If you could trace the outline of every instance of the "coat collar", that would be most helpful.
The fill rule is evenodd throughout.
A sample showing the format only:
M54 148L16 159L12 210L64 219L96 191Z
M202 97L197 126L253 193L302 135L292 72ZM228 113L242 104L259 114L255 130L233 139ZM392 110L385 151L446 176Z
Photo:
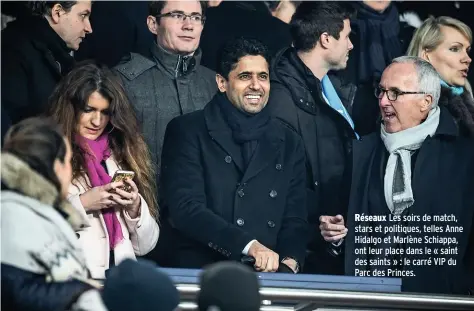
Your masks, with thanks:
M202 54L200 48L195 51L193 55L185 56L177 54L173 54L166 51L155 42L151 47L151 54L156 62L157 64L161 64L165 70L176 78L178 77L185 76L192 72L200 63L201 58Z
M211 139L217 142L220 146L231 158L235 164L243 174L242 184L255 176L280 154L279 150L285 141L285 137L283 127L278 125L276 120L271 120L268 128L260 140L254 155L247 168L245 169L242 156L241 146L234 142L232 131L224 119L219 105L218 94L216 94L212 100L207 104L203 111L206 125Z
M440 118L438 127L435 133L435 136L451 136L455 137L459 136L459 130L453 117L445 107L441 106L440 107Z
M35 199L44 204L54 207L59 194L55 186L35 171L23 161L11 153L2 153L1 172L1 177L2 183L6 185L10 190L16 191L28 197ZM83 222L81 217L78 213L67 200L62 200L57 207L75 231L83 226Z

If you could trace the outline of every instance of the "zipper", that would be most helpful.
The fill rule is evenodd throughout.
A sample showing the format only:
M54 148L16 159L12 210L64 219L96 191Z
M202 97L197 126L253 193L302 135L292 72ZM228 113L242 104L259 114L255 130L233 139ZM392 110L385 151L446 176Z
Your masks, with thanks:
M179 74L179 67L180 63L182 60L182 59L181 55L178 55L178 60L175 70L175 78L178 78Z

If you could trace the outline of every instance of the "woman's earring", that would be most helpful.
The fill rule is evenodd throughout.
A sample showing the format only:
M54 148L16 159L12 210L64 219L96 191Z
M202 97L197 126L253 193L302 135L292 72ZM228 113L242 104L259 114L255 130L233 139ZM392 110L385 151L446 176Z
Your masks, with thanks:
M110 134L115 128L113 125L112 129L108 132Z

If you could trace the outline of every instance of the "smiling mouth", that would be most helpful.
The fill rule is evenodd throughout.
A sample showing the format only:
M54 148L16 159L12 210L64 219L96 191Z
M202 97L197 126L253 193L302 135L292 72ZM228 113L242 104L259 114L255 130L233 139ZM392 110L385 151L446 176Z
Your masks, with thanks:
M194 40L194 37L180 36L179 37L179 38L184 40L189 41Z
M466 70L462 70L460 71L464 77L467 77L468 73L468 69L464 69Z
M245 98L252 103L258 103L262 96L263 95L253 94L248 94L250 95L246 95Z

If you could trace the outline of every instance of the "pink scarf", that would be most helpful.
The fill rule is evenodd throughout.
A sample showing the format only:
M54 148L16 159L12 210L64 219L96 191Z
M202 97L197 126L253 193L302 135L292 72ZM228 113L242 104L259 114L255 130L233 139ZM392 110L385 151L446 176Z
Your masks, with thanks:
M101 164L101 162L107 160L111 155L108 143L108 134L104 133L95 140L91 140L79 135L76 135L75 140L83 150L85 154L86 167L89 179L93 188L110 183L112 178L108 174L105 169ZM117 244L124 239L121 226L113 208L101 209L109 237L110 250L114 249Z

